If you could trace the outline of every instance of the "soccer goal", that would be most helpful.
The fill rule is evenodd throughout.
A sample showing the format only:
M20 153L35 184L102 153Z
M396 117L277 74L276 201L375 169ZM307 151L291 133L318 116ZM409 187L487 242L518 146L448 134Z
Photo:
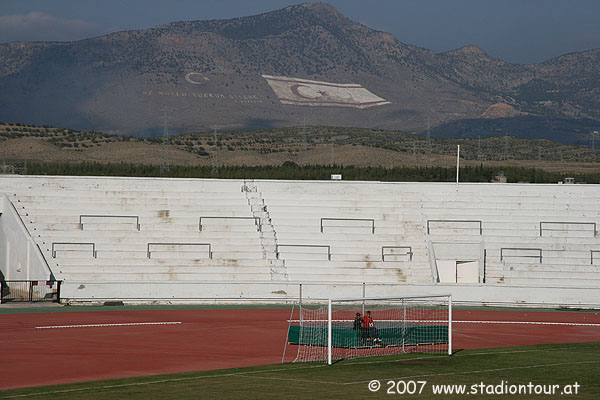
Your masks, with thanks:
M318 361L327 361L329 365L334 360L415 352L422 352L452 355L452 302L451 295L433 295L431 296L418 296L366 298L330 299L311 304L300 304L299 318L291 320L288 332L288 344L299 346L295 362Z

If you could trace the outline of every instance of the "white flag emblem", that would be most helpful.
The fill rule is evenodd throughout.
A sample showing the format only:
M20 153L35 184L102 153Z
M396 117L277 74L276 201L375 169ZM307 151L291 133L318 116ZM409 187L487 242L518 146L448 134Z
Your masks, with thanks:
M382 98L375 95L359 84L339 84L278 76L262 75L278 97L282 104L306 105L311 106L338 106L347 107L366 108L379 105L389 104L391 103Z

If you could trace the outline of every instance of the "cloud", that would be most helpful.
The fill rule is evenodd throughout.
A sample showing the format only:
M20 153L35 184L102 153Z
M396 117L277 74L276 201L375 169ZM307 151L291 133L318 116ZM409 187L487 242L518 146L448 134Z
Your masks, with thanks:
M0 43L16 41L70 41L82 39L101 34L101 30L96 24L79 19L66 19L60 18L38 11L34 11L27 14L0 16Z

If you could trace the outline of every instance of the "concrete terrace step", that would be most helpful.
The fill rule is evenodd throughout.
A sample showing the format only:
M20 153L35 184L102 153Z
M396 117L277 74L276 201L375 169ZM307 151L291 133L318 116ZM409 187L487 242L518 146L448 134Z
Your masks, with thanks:
M265 275L266 273L270 273L268 267L262 266L230 266L182 265L174 264L167 266L153 266L139 265L117 266L110 265L104 266L91 266L85 267L65 266L61 266L57 272L63 274L74 274L83 273L106 274L135 273L142 274L168 274L172 273L183 274L187 274L191 273L198 274L237 273Z
M408 233L392 233L388 234L382 233L368 234L343 232L345 233L311 232L295 229L283 230L278 227L276 229L278 241L295 242L305 242L319 240L323 240L331 242L344 241L353 241L357 240L366 243L367 246L385 243L406 243L412 235L413 243L423 245L423 234L419 239L421 240L416 240L416 234L409 235Z
M350 254L336 253L328 256L327 253L280 253L278 259L287 261L291 260L312 261L320 260L322 261L327 260L351 263L355 262L358 263L362 263L370 261L375 262L381 261L381 255L375 254Z
M288 215L300 218L339 217L374 218L394 220L403 219L413 220L422 215L428 219L454 219L493 220L503 221L507 216L513 220L534 220L542 216L547 220L551 221L556 218L583 219L599 219L600 217L597 211L588 209L584 211L546 210L540 207L530 210L521 211L515 210L511 212L509 205L507 210L469 208L467 212L459 207L453 208L444 206L434 209L429 209L418 206L410 207L400 204L392 211L386 213L381 211L381 207L374 205L370 208L366 207L357 208L352 212L339 212L340 208L332 206L328 207L296 207L289 205L276 209L267 203L267 210L274 215Z
M573 279L566 280L561 278L540 278L536 277L516 278L505 277L504 279L499 279L498 281L490 280L486 282L491 283L503 283L507 285L532 286L565 287L580 287L582 288L587 287L600 288L600 280L593 281Z
M399 269L380 269L374 268L370 269L350 268L299 268L293 267L295 268L287 268L288 274L303 274L313 276L327 275L350 276L375 276L384 277L382 276L390 277L394 279L405 279L409 272Z
M34 237L39 237L48 242L55 241L75 241L100 239L104 242L121 242L125 243L130 241L135 242L185 242L191 240L200 240L204 239L217 241L225 243L240 243L240 241L246 241L250 244L258 243L260 239L260 232L252 231L235 232L227 231L229 232L206 230L200 231L191 229L189 230L168 230L140 231L134 234L131 230L114 231L116 230L104 231L100 236L98 231L85 230L45 231L38 234Z
M356 197L364 195L376 196L380 198L431 197L437 196L438 200L441 195L444 199L451 198L462 198L469 199L475 196L495 198L501 195L507 198L536 198L544 200L551 199L555 201L565 198L572 198L573 193L581 194L581 197L592 197L589 190L589 185L583 186L574 185L566 186L561 186L553 184L539 185L507 184L498 185L485 183L461 183L458 191L456 185L451 183L399 182L395 183L373 182L339 182L333 183L329 181L277 181L255 180L254 184L264 196L280 194L288 195L292 194L300 196L309 193L321 196L344 196Z
M143 201L179 204L186 204L192 202L197 202L211 204L213 199L221 199L241 204L246 204L246 197L242 192L231 191L213 190L209 189L205 191L186 192L176 191L160 191L146 190L133 192L125 190L108 191L82 190L31 191L18 190L13 193L8 193L9 198L15 198L22 201L38 202L41 200L61 199L66 198L73 202L75 198L80 199L84 202L94 202L101 203L104 201L115 203L132 202L136 204L144 204Z
M54 244L54 249L64 249L86 245L95 246L96 250L108 248L112 250L126 251L132 249L141 249L146 250L149 243L151 250L187 251L196 246L209 245L213 247L217 247L226 251L250 251L261 248L258 240L247 241L242 243L229 240L202 240L198 238L188 238L182 241L150 241L145 238L124 240L118 240L112 241L106 238L98 238L98 240L92 241L75 240L69 241L60 241L50 240L41 242L39 247L51 249Z
M392 262L372 261L363 261L354 263L350 263L346 261L328 260L313 261L297 260L290 259L285 261L286 268L306 268L310 269L333 268L341 268L358 269L363 268L368 269L372 268L381 269L406 269L421 268L410 261L402 262ZM427 269L430 274L430 268L427 264Z
M124 192L116 192L109 194L94 192L76 192L63 191L54 193L44 192L34 194L18 193L6 195L16 205L22 204L26 205L43 206L43 204L60 204L64 202L74 206L86 206L135 207L142 207L146 205L155 205L160 207L169 206L176 208L181 207L187 207L195 205L199 207L209 207L219 204L235 206L248 205L248 200L243 194L233 193L203 192L196 195L172 193L153 194L149 192L128 193Z
M335 206L360 207L366 204L376 204L383 207L394 207L401 206L412 207L417 206L425 208L430 206L439 208L440 196L432 196L425 193L420 193L411 195L404 193L395 196L387 194L382 196L370 193L363 193L358 196L349 196L345 194L334 195L314 193L309 189L309 194L280 192L276 193L264 191L260 192L266 203L275 206L295 205L314 206L321 206L325 203L319 204L317 198L321 199L329 206ZM563 209L565 205L572 206L577 210L577 206L595 206L600 205L600 201L596 198L589 196L575 199L567 197L557 199L534 196L512 196L504 194L490 195L480 193L473 196L458 196L454 194L444 197L444 204L448 204L449 209L470 206L475 208L506 209L508 205L518 210L535 209L540 206L544 206L549 209L556 208ZM477 202L472 201L477 198Z
M83 230L90 231L103 232L116 231L123 232L128 235L143 232L160 232L171 231L175 232L179 231L184 232L199 232L199 227L197 223L193 224L150 223L144 223L140 222L140 230L138 231L135 223L92 224L86 224ZM202 225L202 232L206 233L213 232L221 233L230 232L234 233L241 232L257 232L257 226L249 223L241 225ZM49 231L81 231L79 223L69 223L37 222L29 220L25 222L32 224L39 232Z
M515 278L527 278L558 279L562 279L566 281L571 280L583 280L596 281L600 282L600 275L595 272L583 272L579 271L575 274L569 272L550 270L534 270L536 269L528 270L520 270L516 269L511 271L503 271L503 274L489 275L487 276L501 276Z
M214 281L221 281L225 283L233 281L262 281L271 279L270 273L231 273L227 272L211 273L142 273L114 273L106 274L100 273L80 272L76 273L72 272L71 273L59 274L59 278L66 281L72 280L76 281L101 282L103 281L108 282L120 281L124 282L133 281L170 281L174 282L181 281L207 280Z
M105 213L92 213L86 212L80 213L76 211L66 210L53 213L51 209L39 214L30 212L20 213L21 216L34 222L43 223L79 223L80 219L85 229L88 225L135 224L145 225L162 223L185 224L199 226L201 220L203 225L255 225L255 218L247 209L238 212L234 210L219 212L201 213L201 212L188 215L179 215L161 216L161 211L142 212L138 211L127 211L123 212L117 211Z
M347 283L352 283L361 284L366 282L368 284L380 283L385 284L404 284L404 281L396 279L390 279L390 276L377 276L355 275L326 274L312 275L296 274L292 272L288 272L288 279L291 281L301 281L304 283L310 283L335 282L336 284Z
M360 256L364 255L375 256L380 259L382 255L382 251L381 246L371 247L364 246L364 243L359 243L355 246L349 248L347 242L338 242L339 245L331 244L321 244L301 245L282 242L278 244L278 251L280 255L303 254L326 254L337 255L341 254L348 255L355 255Z
M525 271L509 271L499 272L495 271L492 273L486 274L486 282L495 281L504 281L508 282L512 279L545 279L562 280L566 282L572 282L570 281L578 282L581 284L587 281L591 282L593 287L593 282L600 282L600 278L596 277L591 277L591 278L584 273L580 276L579 274L574 274L566 272L562 273L558 273L543 271L536 273Z
M8 180L4 180L3 191L9 192L40 193L57 192L61 193L67 191L75 192L118 193L145 193L170 194L179 193L183 195L190 193L196 193L200 194L208 192L239 193L243 195L242 189L243 181L231 180L211 180L166 179L162 181L158 178L124 178L112 177L108 178L86 177L68 177L59 182L49 177L43 178L27 177L20 181L16 180L11 182Z
M301 220L291 221L293 220L287 220L283 221L276 218L272 217L272 223L278 233L282 234L289 233L309 233L323 235L345 234L350 235L358 235L367 237L373 235L407 235L409 231L400 225L393 225L389 227L384 227L375 225L375 233L372 232L372 228L367 226L358 226L354 227L350 226L346 227L334 227L330 226L324 227L323 232L321 232L320 224L315 224L310 221L302 223Z
M379 210L386 214L394 214L404 209L421 209L429 213L438 210L442 212L449 210L462 210L466 212L485 215L490 212L494 214L511 215L511 211L518 214L526 215L532 211L542 211L550 213L557 211L570 213L593 212L600 206L600 201L596 199L585 201L574 201L570 198L568 202L538 201L524 201L520 198L513 202L507 201L498 201L498 196L488 200L479 197L475 203L472 198L461 201L445 200L442 206L439 198L431 199L425 199L421 198L413 200L402 199L394 200L382 200L378 198L362 198L358 200L351 198L326 198L317 201L313 196L304 198L295 196L291 197L271 198L265 196L265 202L268 206L269 211L278 212L284 212L292 208L309 212L317 209L324 212L347 213L353 213Z
M90 246L90 250L57 250L54 258L58 264L64 259L81 258L116 259L124 258L129 259L148 259L146 248L139 248L137 251L132 249L125 250L109 249L96 249L95 256ZM223 251L212 249L212 260L239 258L248 259L263 259L262 254L259 250L255 251ZM207 249L193 252L184 252L180 251L174 252L159 252L153 251L150 257L176 260L181 258L198 259L210 257Z
M178 246L188 244L192 246L201 243L208 243L214 246L218 245L232 250L239 249L244 249L257 248L261 245L260 238L256 235L253 237L232 237L231 235L219 238L211 237L210 235L190 234L185 235L169 236L131 235L127 236L91 235L66 235L47 237L42 238L43 242L51 246L52 243L69 243L92 242L99 246L110 246L113 248L124 248L124 246L141 246L145 247L148 243L152 243L152 246Z
M505 243L506 247L499 248L486 243L486 258L491 259L496 259L500 260L502 251L502 257L512 257L525 254L532 256L537 256L539 253L538 249L541 249L542 257L558 258L562 258L566 259L571 258L578 258L585 257L590 258L590 251L594 249L594 245L565 245L563 250L556 250L553 248L549 248L534 242L523 242L521 243Z
M52 268L60 267L77 268L92 268L105 266L124 267L147 267L176 265L181 266L208 266L221 267L225 266L256 267L264 267L267 260L255 258L248 259L240 258L225 258L215 259L203 258L189 259L147 258L143 259L139 258L96 259L87 257L82 258L69 258L53 259L54 265L51 265Z
M203 207L191 206L184 208L161 207L160 205L154 206L147 204L143 207L139 206L114 207L110 206L93 207L83 206L71 206L67 204L61 203L54 205L50 203L44 203L42 207L34 207L21 203L18 209L19 213L23 216L38 216L75 217L78 221L81 215L85 220L100 221L107 218L116 218L119 216L134 216L140 218L153 218L162 220L169 219L194 219L198 220L201 217L209 217L213 218L220 217L227 219L231 217L251 217L252 213L248 205L242 205L228 206L219 204L211 207ZM89 217L93 215L103 217Z

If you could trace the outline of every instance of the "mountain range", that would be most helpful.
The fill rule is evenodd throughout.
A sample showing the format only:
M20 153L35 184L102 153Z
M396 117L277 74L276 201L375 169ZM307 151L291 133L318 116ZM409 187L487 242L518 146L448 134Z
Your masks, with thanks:
M506 135L551 139L567 143L589 143L591 132L600 128L600 49L569 54L533 65L512 64L492 57L476 46L468 46L440 54L401 42L388 33L375 30L347 18L327 3L306 3L259 15L225 20L174 22L149 29L119 32L74 42L16 42L0 44L0 121L45 124L129 135L159 135L166 125L171 133L186 133L194 131L248 129L309 125L349 126L423 133L429 129L437 136L468 137Z

